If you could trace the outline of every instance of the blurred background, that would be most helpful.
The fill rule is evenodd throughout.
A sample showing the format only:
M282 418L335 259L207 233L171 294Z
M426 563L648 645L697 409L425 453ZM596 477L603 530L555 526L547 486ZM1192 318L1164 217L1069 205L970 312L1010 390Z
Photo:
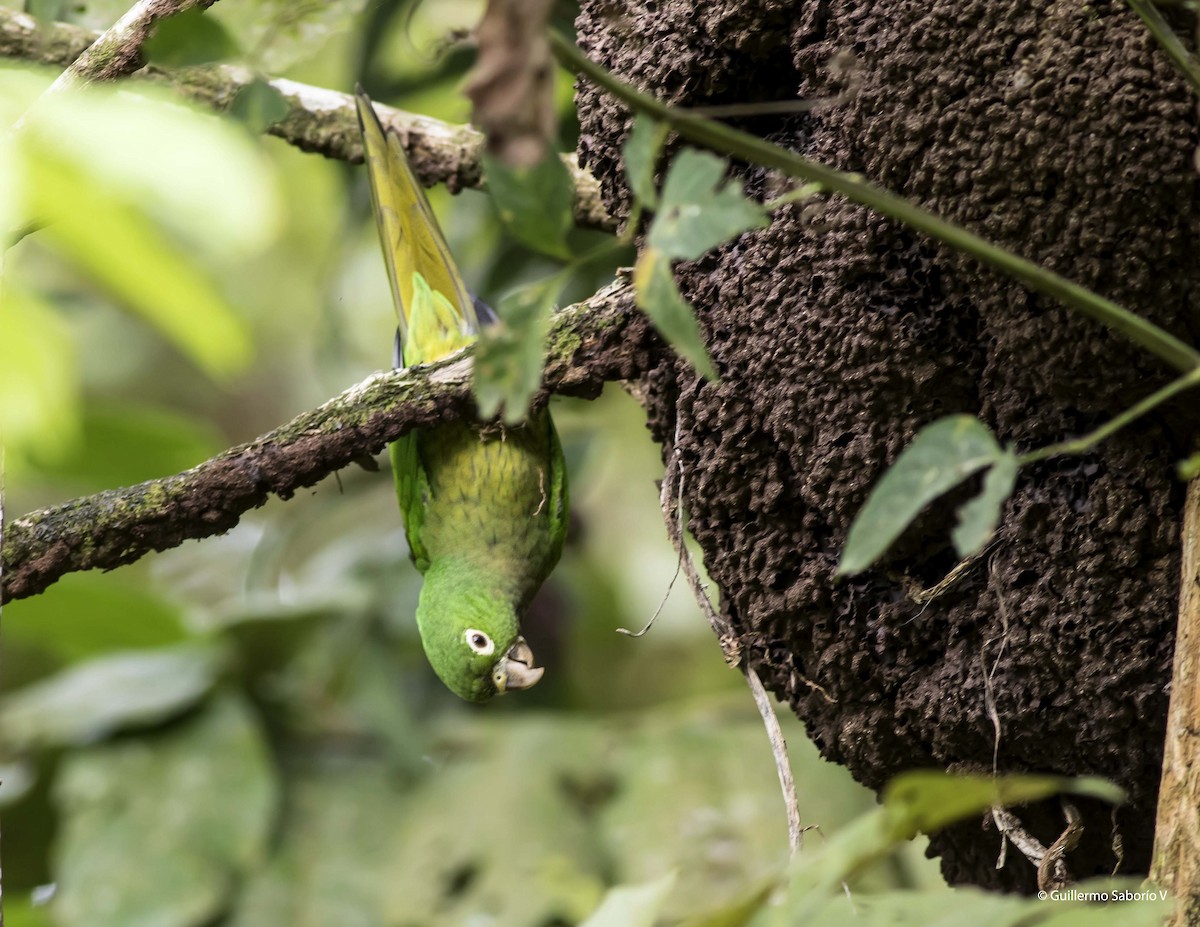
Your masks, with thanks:
M4 606L0 770L5 916L10 927L49 924L571 925L583 921L610 887L679 873L667 912L675 920L737 905L787 866L786 819L768 743L742 675L728 668L682 577L668 596L677 563L658 509L662 463L637 404L614 383L597 402L553 402L570 470L573 523L566 554L529 614L526 633L548 672L536 689L477 708L446 692L425 663L412 618L420 583L408 555L385 456L377 473L351 468L286 502L272 501L225 536L191 543L110 573L70 574L41 595ZM6 253L7 340L0 350L0 406L5 412L8 517L88 493L172 474L283 423L391 363L393 313L362 168L313 156L219 118L196 118L255 162L245 175L267 190L245 243L223 248L215 201L237 172L218 159L161 180L196 194L194 215L98 174L88 181L149 224L215 286L236 336L190 351L95 269L101 259L31 234ZM480 1L309 3L260 0L212 7L236 58L266 73L345 91L359 79L376 100L458 124L470 118L460 87L472 53L446 38L478 21ZM430 197L471 286L488 300L558 268L507 239L485 195L431 190ZM828 832L875 803L874 798L821 759L784 711L804 821ZM6 6L105 29L127 3L28 2ZM936 868L914 848L863 878L877 886L935 885ZM609 280L624 257L578 274L564 303L585 297ZM569 77L559 75L563 151L575 146ZM637 640L615 632L644 625L667 598L653 630ZM576 231L576 254L602 240L599 233ZM93 148L79 170L98 170Z

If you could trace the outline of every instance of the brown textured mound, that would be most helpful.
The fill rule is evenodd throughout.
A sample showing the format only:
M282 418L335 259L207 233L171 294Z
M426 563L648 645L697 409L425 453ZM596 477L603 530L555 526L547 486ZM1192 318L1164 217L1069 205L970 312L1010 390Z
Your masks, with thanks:
M836 588L830 578L849 524L873 482L920 426L950 411L978 414L1004 440L1026 449L1084 431L1160 384L1169 372L1126 342L979 265L848 202L830 198L778 217L773 225L680 270L680 286L699 309L722 382L702 385L678 363L649 376L652 429L668 450L678 422L691 525L731 618L769 687L793 706L825 753L875 788L906 767L991 768L994 731L985 706L985 675L991 668L1001 731L999 769L1101 774L1128 788L1132 799L1115 817L1128 871L1144 871L1149 859L1171 661L1181 489L1170 474L1183 440L1160 421L1144 422L1089 456L1047 464L1023 476L992 550L948 591L923 609L909 596L913 586L932 586L955 564L947 539L954 505L943 505L907 533L884 565ZM667 2L584 2L579 41L590 55L646 89L682 105L837 95L827 62L848 51L858 63L851 100L806 116L747 119L742 125L840 169L855 170L1144 314L1190 341L1200 328L1194 100L1135 16L1120 1L997 3L992 0ZM997 835L970 822L936 840L950 879L1028 889L1034 870L1015 854L996 873ZM617 157L627 114L586 86L580 91L581 153L616 210L628 203ZM1086 806L1084 843L1068 860L1077 877L1112 869L1114 824L1104 808ZM1048 845L1064 826L1058 807L1022 811L1026 824Z

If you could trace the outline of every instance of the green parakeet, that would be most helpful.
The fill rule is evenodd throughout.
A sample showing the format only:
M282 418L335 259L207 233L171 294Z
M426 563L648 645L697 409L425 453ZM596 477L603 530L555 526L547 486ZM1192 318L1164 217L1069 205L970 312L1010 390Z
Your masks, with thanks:
M482 702L501 692L531 687L543 675L520 631L520 615L559 559L567 527L568 491L563 453L550 414L542 409L517 428L455 421L412 433L390 446L394 479L413 561L425 578L415 615L425 652L435 672L454 693L472 702ZM397 135L384 131L366 95L359 89L357 105L378 228L398 316L396 366L409 366L437 360L476 340L481 325L496 323L493 312L469 294L421 187L412 171Z

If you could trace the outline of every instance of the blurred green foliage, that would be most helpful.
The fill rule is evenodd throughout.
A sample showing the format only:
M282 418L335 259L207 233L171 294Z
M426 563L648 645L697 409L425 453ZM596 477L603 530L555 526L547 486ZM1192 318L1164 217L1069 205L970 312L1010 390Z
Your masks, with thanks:
M666 591L677 564L657 507L661 462L634 401L613 387L596 403L554 403L570 467L576 521L563 562L529 614L528 636L549 670L538 688L479 710L449 696L425 664L412 620L419 580L409 561L388 472L346 471L287 502L272 501L227 535L171 550L110 574L69 575L42 595L4 608L4 670L0 698L0 805L3 809L5 911L9 925L489 924L538 927L586 921L614 886L652 886L608 897L593 923L631 923L631 904L670 921L719 913L741 924L787 870L784 814L768 743L741 676L725 667L711 633L680 583L650 635L634 641L613 629L643 625ZM98 489L169 474L277 425L389 364L394 322L363 172L252 134L241 123L142 98L138 95L67 97L33 117L28 135L0 142L0 217L13 229L30 209L56 219L6 252L0 369L9 516ZM447 30L471 25L480 3L301 3L261 0L212 8L241 59L274 74L345 89L361 78L376 99L457 122L468 116L456 86L465 58L437 50ZM560 269L512 240L482 194L430 194L470 284L491 301ZM839 769L821 762L794 719L785 718L805 821L832 835L874 802ZM912 848L861 873L856 888L939 886L930 865ZM34 13L106 27L127 3L42 1ZM50 79L13 69L1 73L3 117L16 120ZM178 32L158 52L186 61L231 54L207 29L197 50ZM612 274L613 262L580 267L559 300L586 297ZM568 237L576 255L602 239L578 229ZM565 141L573 139L568 79L562 78Z
M971 415L959 414L946 416L923 427L888 470L881 477L852 524L837 571L840 576L857 574L875 562L928 504L981 471L986 471L979 494L957 508L957 523L951 534L958 557L965 559L975 556L991 538L1000 519L1001 508L1013 491L1020 462L1012 447L1003 449L986 425Z

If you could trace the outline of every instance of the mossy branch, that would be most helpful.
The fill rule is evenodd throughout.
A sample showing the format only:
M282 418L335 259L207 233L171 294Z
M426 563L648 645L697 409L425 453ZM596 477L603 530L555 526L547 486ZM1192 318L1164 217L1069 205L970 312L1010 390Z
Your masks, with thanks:
M137 70L143 66L142 50L158 23L167 18L195 8L206 9L217 0L139 0L110 28L98 36L57 78L50 92L60 92L85 83L111 81Z
M245 444L230 449L183 473L81 498L17 518L5 526L0 602L40 593L65 574L90 569L109 569L135 561L151 551L170 549L187 540L223 533L235 526L244 512L262 505L271 494L285 498L354 462L366 463L398 437L416 428L474 414L469 388L471 352L469 348L435 364L375 374L326 403ZM543 387L534 405L544 404L551 392L593 398L607 381L630 379L649 369L662 346L624 283L615 283L586 301L558 312L550 335Z
M305 151L357 163L363 158L353 96L281 78L267 81L281 95L289 110L266 131ZM482 134L468 125L454 125L375 103L381 121L397 130L418 175L425 184L445 183L452 191L483 186L482 156L484 143ZM65 23L43 22L17 11L0 6L0 56L67 69L98 39L98 32ZM166 70L150 64L135 73L133 77L168 86L184 96L220 112L227 109L243 89L260 77L246 66L224 64ZM580 225L613 231L618 223L605 212L597 181L577 164L572 154L563 157L571 172L576 189L575 218Z

